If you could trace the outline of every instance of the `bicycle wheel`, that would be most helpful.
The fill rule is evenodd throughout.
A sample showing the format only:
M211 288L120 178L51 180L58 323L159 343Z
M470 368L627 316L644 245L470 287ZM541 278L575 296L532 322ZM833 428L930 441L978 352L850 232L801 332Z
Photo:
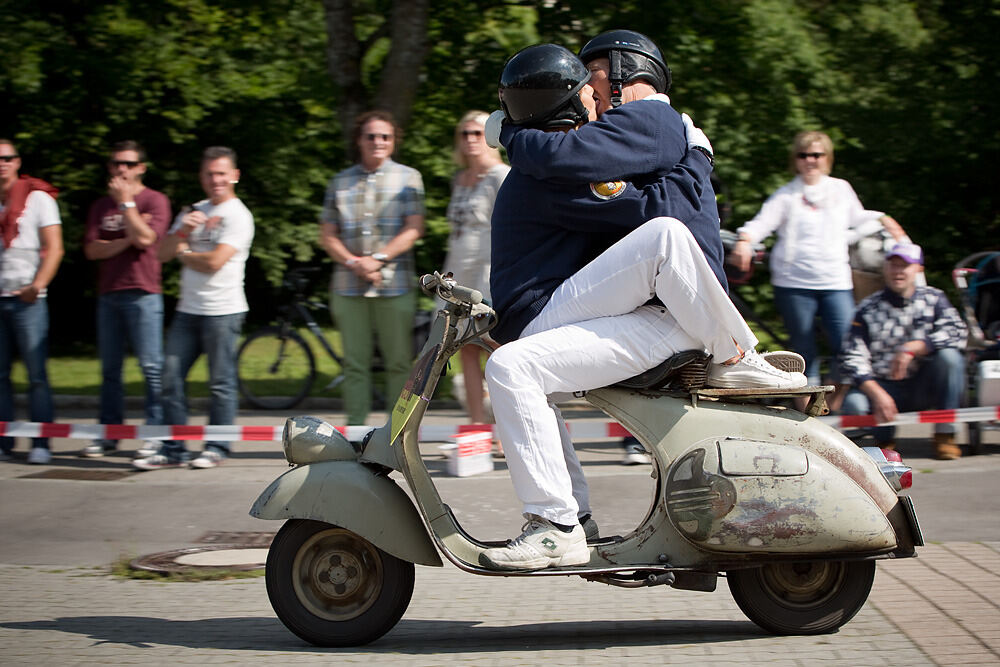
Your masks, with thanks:
M241 394L254 407L261 409L284 410L294 407L310 392L315 378L316 370L314 357L308 345L298 333L292 330L283 332L280 327L272 326L254 332L242 344L238 353L238 377Z

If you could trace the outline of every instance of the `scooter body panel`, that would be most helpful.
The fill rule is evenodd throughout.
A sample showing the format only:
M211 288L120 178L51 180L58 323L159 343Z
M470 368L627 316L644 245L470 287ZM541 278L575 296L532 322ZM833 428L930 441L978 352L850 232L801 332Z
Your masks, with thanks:
M871 552L889 551L896 546L894 530L876 504L846 475L822 458L797 446L741 440L712 438L694 446L671 465L666 477L665 504L672 524L687 540L706 550L732 553Z
M589 401L618 420L653 453L659 470L665 472L653 510L637 531L651 530L650 539L669 549L671 560L706 564L720 556L744 560L769 555L866 556L896 551L900 555L912 554L912 536L895 493L870 457L836 430L797 411L759 405L687 399L605 387L586 394ZM701 553L700 557L678 547L676 536ZM605 554L612 559L626 554ZM654 535L664 529L662 539Z
M326 522L352 531L381 549L403 560L422 565L441 566L442 562L411 500L395 482L355 461L323 461L293 468L272 482L254 503L250 511L251 516L263 519L307 519Z

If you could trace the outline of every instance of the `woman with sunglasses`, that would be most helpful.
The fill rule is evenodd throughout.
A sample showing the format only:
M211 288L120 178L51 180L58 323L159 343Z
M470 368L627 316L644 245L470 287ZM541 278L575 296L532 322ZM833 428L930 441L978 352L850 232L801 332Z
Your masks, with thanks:
M814 321L818 316L833 358L839 354L842 340L850 326L855 305L848 248L851 243L883 226L897 240L907 239L905 233L896 221L881 212L865 210L848 181L830 177L834 154L832 140L824 132L810 131L796 134L791 151L792 168L796 176L767 199L756 216L738 230L739 239L728 260L743 271L749 270L752 251L751 246L776 232L779 237L771 252L769 265L776 303L790 337L790 348L804 357L809 384L819 384L820 372Z
M503 161L498 150L490 147L485 143L484 128L489 115L482 111L472 110L463 115L454 130L453 158L459 169L452 181L452 194L447 211L451 231L448 241L448 253L445 263L445 271L452 273L460 284L478 289L488 300L491 253L491 218L496 195L510 168ZM484 406L483 374L480 366L483 350L475 345L468 345L461 350L466 409L471 423L482 424L487 422Z

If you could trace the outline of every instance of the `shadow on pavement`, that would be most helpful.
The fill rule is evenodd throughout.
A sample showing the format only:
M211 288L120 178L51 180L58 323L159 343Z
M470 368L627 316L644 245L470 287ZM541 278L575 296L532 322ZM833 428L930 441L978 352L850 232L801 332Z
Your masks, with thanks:
M180 621L138 616L70 616L57 619L0 623L0 627L13 630L55 631L86 636L94 641L94 645L120 644L138 648L154 648L157 644L193 648L258 651L345 652L422 654L519 651L535 649L603 649L615 647L727 642L767 636L750 622L728 621L689 621L667 620L629 622L615 621L538 623L498 627L480 627L478 621L403 620L387 635L371 645L341 649L320 649L304 642L291 633L275 618L243 617Z

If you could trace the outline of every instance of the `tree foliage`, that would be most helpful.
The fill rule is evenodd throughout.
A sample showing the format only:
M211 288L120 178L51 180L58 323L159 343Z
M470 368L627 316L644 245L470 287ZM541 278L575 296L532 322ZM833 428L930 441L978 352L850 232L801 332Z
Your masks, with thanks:
M707 131L717 151L717 170L731 194L735 224L751 217L768 194L788 178L787 149L792 135L803 129L823 129L837 146L834 174L850 180L867 207L892 213L927 251L933 284L945 284L947 268L966 253L997 245L1000 226L996 195L1000 136L997 131L999 0L948 3L943 0L698 0L680 11L676 3L570 1L346 0L0 0L0 45L6 57L0 76L0 135L16 140L27 172L60 186L68 253L51 292L54 337L60 337L59 321L91 320L94 268L78 250L88 206L104 192L106 147L118 138L136 138L147 146L152 164L146 183L167 193L176 208L202 197L196 175L200 151L208 145L225 144L238 150L243 175L238 192L257 217L257 231L248 280L253 317L267 317L268 290L289 263L326 261L317 246L316 220L327 180L349 162L345 133L357 112L376 106L394 111L407 125L397 159L422 171L427 191L428 233L417 248L420 271L439 267L444 253L454 123L468 108L495 109L497 78L504 61L520 47L553 40L575 49L601 30L633 26L659 43L674 73L673 102ZM759 284L744 295L763 304L768 291ZM175 267L167 265L168 290L175 289Z

